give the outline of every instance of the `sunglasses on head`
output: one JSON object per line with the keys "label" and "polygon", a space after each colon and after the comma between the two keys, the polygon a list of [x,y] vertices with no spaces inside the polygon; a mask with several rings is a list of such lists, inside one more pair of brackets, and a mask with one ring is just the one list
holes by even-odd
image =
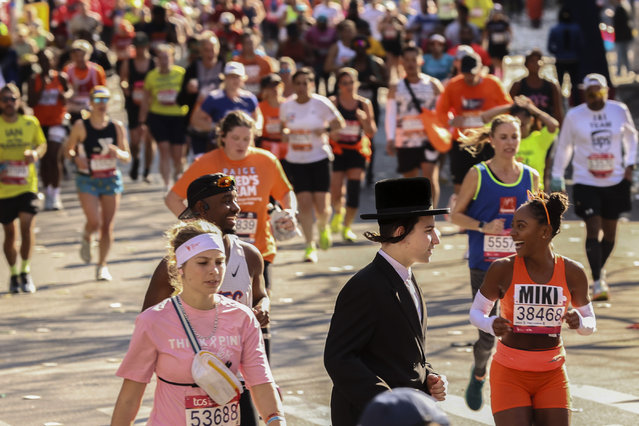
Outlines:
{"label": "sunglasses on head", "polygon": [[[212,185],[213,185],[219,188],[229,188],[235,185],[235,180],[233,176],[224,176],[217,179]],[[199,200],[202,194],[206,193],[210,187],[207,186],[198,191],[191,199]]]}
{"label": "sunglasses on head", "polygon": [[356,47],[367,47],[367,42],[364,40],[357,40],[353,42],[353,46]]}

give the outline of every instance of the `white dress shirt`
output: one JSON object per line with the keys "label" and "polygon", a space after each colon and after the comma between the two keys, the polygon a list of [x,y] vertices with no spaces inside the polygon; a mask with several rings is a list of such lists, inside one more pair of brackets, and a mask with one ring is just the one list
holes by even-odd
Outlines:
{"label": "white dress shirt", "polygon": [[419,294],[415,283],[411,280],[412,275],[411,268],[407,268],[381,249],[378,252],[384,259],[388,261],[400,277],[406,286],[412,298],[419,316],[420,324],[423,318],[422,309],[422,305]]}

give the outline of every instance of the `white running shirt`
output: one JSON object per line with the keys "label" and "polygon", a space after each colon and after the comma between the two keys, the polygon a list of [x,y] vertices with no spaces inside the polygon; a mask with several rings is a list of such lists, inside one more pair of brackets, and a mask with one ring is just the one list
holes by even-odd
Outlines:
{"label": "white running shirt", "polygon": [[552,172],[552,178],[562,178],[573,154],[573,183],[599,187],[609,187],[618,184],[623,178],[626,166],[634,165],[637,152],[637,133],[627,106],[620,102],[608,100],[600,111],[593,111],[584,103],[568,111],[563,122],[563,126],[560,132]]}

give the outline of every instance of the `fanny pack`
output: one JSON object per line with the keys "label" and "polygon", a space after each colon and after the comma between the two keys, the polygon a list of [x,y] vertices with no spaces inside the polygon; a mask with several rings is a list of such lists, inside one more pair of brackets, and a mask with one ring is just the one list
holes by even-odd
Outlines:
{"label": "fanny pack", "polygon": [[194,382],[209,395],[213,401],[221,406],[226,404],[235,398],[239,398],[243,388],[241,383],[236,376],[219,357],[207,350],[202,350],[189,322],[184,313],[180,303],[177,299],[177,296],[172,296],[171,300],[192,347],[195,353],[191,368],[191,372]]}

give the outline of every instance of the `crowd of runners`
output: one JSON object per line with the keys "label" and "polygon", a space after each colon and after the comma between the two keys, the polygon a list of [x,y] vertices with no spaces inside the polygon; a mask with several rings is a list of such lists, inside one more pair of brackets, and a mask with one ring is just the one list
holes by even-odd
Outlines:
{"label": "crowd of runners", "polygon": [[[428,177],[434,209],[449,204],[451,221],[468,234],[470,279],[480,333],[466,399],[472,410],[482,407],[481,391],[495,338],[511,331],[484,325],[494,303],[509,287],[491,278],[491,264],[520,273],[521,265],[494,262],[515,254],[526,239],[514,243],[516,210],[524,205],[536,220],[542,203],[549,227],[546,244],[556,235],[567,200],[555,192],[546,200],[543,191],[565,192],[566,169],[571,165],[572,192],[568,197],[586,228],[585,249],[591,275],[589,292],[572,278],[562,286],[585,312],[589,301],[611,298],[604,267],[615,245],[618,218],[631,207],[630,190],[637,152],[637,132],[626,104],[608,99],[611,80],[578,66],[585,48],[577,38],[579,27],[568,4],[558,9],[558,23],[538,47],[524,53],[525,76],[505,87],[504,64],[516,29],[508,17],[519,11],[518,2],[485,0],[355,1],[305,0],[132,1],[68,0],[24,5],[23,9],[0,7],[0,220],[4,229],[4,253],[11,270],[9,292],[33,293],[37,290],[30,273],[35,221],[42,193],[44,210],[63,210],[59,187],[64,176],[75,176],[78,198],[86,219],[78,251],[83,262],[96,264],[96,280],[113,280],[106,263],[114,236],[114,220],[125,185],[120,167],[131,181],[151,181],[157,165],[167,208],[182,220],[201,219],[220,227],[220,239],[205,244],[217,254],[207,257],[206,264],[228,263],[220,293],[252,309],[265,341],[264,357],[270,357],[269,306],[270,266],[275,260],[278,242],[300,235],[304,240],[303,262],[319,262],[321,250],[329,250],[335,237],[351,244],[359,239],[351,227],[357,215],[362,187],[375,181],[374,158],[383,154],[396,157],[396,173],[405,178]],[[210,233],[204,221],[187,232],[190,237],[180,241],[181,227],[172,230],[174,248],[160,263],[149,286],[143,307],[157,306],[179,289],[195,291],[177,257],[181,243]],[[261,416],[280,423],[279,399],[271,393],[272,376],[261,356],[250,360],[262,370],[245,373],[247,386],[270,384],[253,397]],[[123,364],[120,375],[125,378],[120,404],[132,404],[144,389],[127,383],[148,380]],[[630,12],[623,1],[611,2],[616,30],[630,24]],[[512,350],[545,349],[557,341],[504,340]],[[185,296],[183,302],[201,311],[217,306],[219,299]],[[109,115],[115,90],[123,97],[125,123]],[[559,82],[539,73],[547,58],[544,51],[553,55]],[[454,196],[442,201],[440,183],[454,185]],[[572,84],[569,98],[561,93],[565,73]],[[384,134],[383,152],[376,152],[373,140]],[[120,405],[118,415],[131,416],[131,408]],[[95,233],[100,244],[97,258],[92,249]],[[242,419],[256,416],[242,406]],[[619,48],[620,66],[630,66]],[[239,361],[230,369],[250,368]],[[534,26],[540,17],[529,10]],[[184,315],[197,316],[197,312],[186,309]],[[505,411],[513,406],[494,404]]]}

